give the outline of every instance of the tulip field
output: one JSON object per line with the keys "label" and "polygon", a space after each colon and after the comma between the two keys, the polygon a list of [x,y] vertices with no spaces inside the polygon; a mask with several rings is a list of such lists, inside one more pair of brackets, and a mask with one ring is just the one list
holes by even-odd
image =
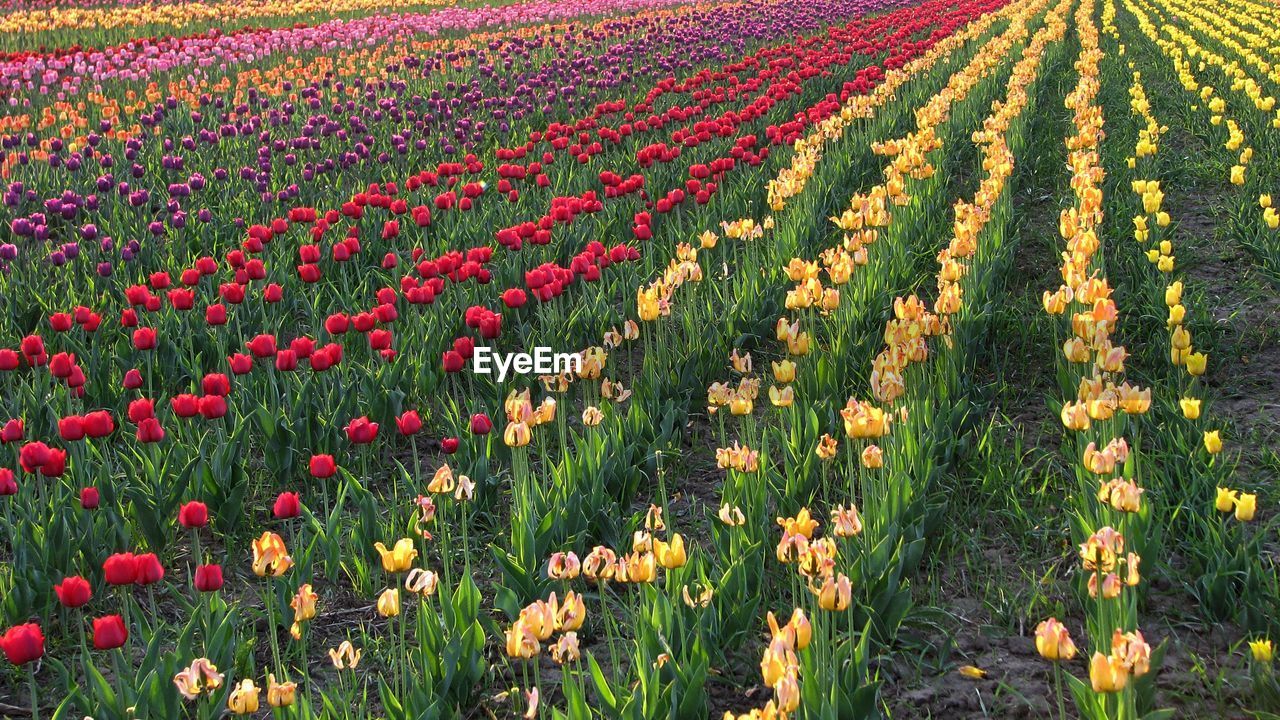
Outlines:
{"label": "tulip field", "polygon": [[1280,575],[1280,3],[1262,0],[0,0],[0,717],[113,720],[198,718],[736,720],[902,718],[1280,718]]}

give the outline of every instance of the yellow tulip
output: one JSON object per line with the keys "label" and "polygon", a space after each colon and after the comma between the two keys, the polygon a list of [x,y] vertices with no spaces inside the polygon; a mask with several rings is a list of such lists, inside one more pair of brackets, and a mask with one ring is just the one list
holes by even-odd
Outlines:
{"label": "yellow tulip", "polygon": [[720,508],[718,512],[718,516],[721,522],[730,527],[736,527],[745,524],[746,520],[744,514],[741,509],[724,504]]}
{"label": "yellow tulip", "polygon": [[1053,661],[1069,661],[1075,657],[1077,650],[1065,625],[1054,618],[1049,618],[1038,625],[1035,631],[1035,642],[1037,651],[1043,658]]}
{"label": "yellow tulip", "polygon": [[851,595],[852,591],[850,579],[845,574],[840,574],[838,578],[828,577],[818,593],[819,599],[819,607],[824,610],[833,611],[843,611],[848,608],[851,602]]}
{"label": "yellow tulip", "polygon": [[293,565],[293,561],[282,538],[277,534],[265,531],[259,538],[253,541],[252,546],[253,557],[252,568],[255,574],[261,577],[269,576],[277,577],[281,576]]}
{"label": "yellow tulip", "polygon": [[862,465],[866,468],[871,469],[877,469],[883,467],[884,463],[882,450],[876,445],[872,444],[863,449],[861,456]]}
{"label": "yellow tulip", "polygon": [[1179,404],[1184,417],[1189,420],[1195,420],[1199,418],[1201,413],[1201,400],[1188,397],[1184,397],[1179,400]]}
{"label": "yellow tulip", "polygon": [[[432,480],[428,483],[427,490],[432,493],[439,494],[444,494],[451,493],[454,489],[456,482],[453,472],[449,465],[445,464],[438,468],[434,474]],[[384,567],[385,565],[385,553],[384,556]]]}
{"label": "yellow tulip", "polygon": [[583,625],[586,615],[585,603],[582,596],[570,590],[566,595],[563,602],[555,609],[554,618],[554,625],[557,632],[570,632],[578,630]]}
{"label": "yellow tulip", "polygon": [[388,573],[398,573],[408,571],[419,554],[411,538],[402,538],[395,543],[393,549],[388,550],[384,544],[380,542],[375,543],[375,549],[380,553],[383,570]]}
{"label": "yellow tulip", "polygon": [[1204,353],[1200,352],[1192,352],[1183,357],[1188,373],[1193,376],[1200,376],[1206,373],[1208,356]]}
{"label": "yellow tulip", "polygon": [[175,674],[173,682],[179,693],[187,700],[194,700],[201,694],[206,692],[212,693],[222,687],[224,676],[217,671],[217,667],[206,658],[197,658],[187,667]]}
{"label": "yellow tulip", "polygon": [[1121,691],[1126,687],[1129,674],[1121,659],[1095,652],[1090,663],[1090,677],[1093,690],[1099,693],[1112,693]]}
{"label": "yellow tulip", "polygon": [[776,519],[777,524],[784,529],[785,534],[802,536],[808,539],[812,539],[814,530],[818,527],[819,521],[812,517],[807,507],[802,507],[795,516],[786,518],[780,517]]}
{"label": "yellow tulip", "polygon": [[379,597],[376,603],[376,608],[379,615],[385,618],[398,616],[400,613],[400,598],[398,588],[387,588]]}
{"label": "yellow tulip", "polygon": [[786,386],[782,388],[775,386],[771,386],[769,392],[769,397],[772,404],[777,407],[790,407],[794,402],[794,390],[792,386]]}
{"label": "yellow tulip", "polygon": [[1249,641],[1250,650],[1254,661],[1268,664],[1272,662],[1274,657],[1272,640],[1268,639]]}
{"label": "yellow tulip", "polygon": [[274,674],[268,674],[267,697],[269,706],[273,708],[289,707],[295,703],[296,697],[297,684],[294,682],[277,683]]}
{"label": "yellow tulip", "polygon": [[510,447],[516,448],[527,446],[531,440],[531,432],[528,424],[521,422],[508,423],[508,425],[504,432],[504,442]]}
{"label": "yellow tulip", "polygon": [[548,576],[554,579],[569,580],[576,578],[579,574],[581,569],[581,563],[575,552],[556,552],[551,555],[548,565]]}
{"label": "yellow tulip", "polygon": [[825,461],[833,459],[837,453],[838,445],[837,441],[828,434],[824,434],[820,440],[815,452],[819,458]]}
{"label": "yellow tulip", "polygon": [[1256,494],[1241,493],[1236,503],[1235,512],[1235,516],[1238,521],[1245,522],[1253,521],[1256,511],[1256,504],[1257,498]]}
{"label": "yellow tulip", "polygon": [[1206,451],[1212,454],[1218,454],[1222,449],[1222,442],[1219,430],[1205,431],[1203,437],[1203,443]]}
{"label": "yellow tulip", "polygon": [[645,583],[652,582],[656,576],[656,559],[652,551],[643,553],[632,553],[625,558],[627,575],[629,580],[634,583]]}
{"label": "yellow tulip", "polygon": [[812,636],[812,627],[803,609],[798,607],[793,610],[793,614],[788,624],[793,630],[795,638],[795,646],[796,650],[804,650],[810,643]]}
{"label": "yellow tulip", "polygon": [[259,690],[251,679],[244,679],[237,688],[230,693],[227,702],[227,707],[234,715],[245,715],[257,712],[259,708]]}
{"label": "yellow tulip", "polygon": [[1239,492],[1228,488],[1216,487],[1215,508],[1222,513],[1229,513],[1233,511],[1239,496]]}
{"label": "yellow tulip", "polygon": [[687,556],[684,539],[679,533],[673,533],[670,542],[655,543],[655,554],[657,563],[667,569],[673,569],[681,567],[687,562]]}
{"label": "yellow tulip", "polygon": [[505,647],[507,655],[512,658],[529,659],[537,655],[540,651],[540,643],[530,627],[521,619],[515,622],[506,633],[506,643]]}

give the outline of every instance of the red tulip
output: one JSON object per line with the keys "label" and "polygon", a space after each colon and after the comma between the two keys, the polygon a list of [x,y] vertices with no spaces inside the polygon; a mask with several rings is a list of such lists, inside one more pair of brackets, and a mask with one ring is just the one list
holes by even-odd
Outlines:
{"label": "red tulip", "polygon": [[316,264],[302,264],[297,266],[297,271],[300,279],[305,283],[311,284],[318,282],[322,277],[322,272],[320,266]]}
{"label": "red tulip", "polygon": [[294,492],[282,492],[278,496],[273,506],[273,514],[276,519],[287,519],[296,517],[300,514],[301,508],[300,497],[298,493]]}
{"label": "red tulip", "polygon": [[138,350],[149,350],[155,348],[157,340],[157,335],[154,329],[146,327],[142,327],[135,329],[132,335],[133,346]]}
{"label": "red tulip", "polygon": [[502,299],[508,308],[518,308],[524,306],[527,301],[527,295],[523,289],[517,288],[511,288],[502,293]]}
{"label": "red tulip", "polygon": [[473,435],[487,435],[492,429],[493,425],[491,419],[484,413],[472,414],[470,421],[470,429]]}
{"label": "red tulip", "polygon": [[63,379],[69,377],[76,362],[75,355],[64,352],[59,352],[54,355],[49,364],[49,368],[50,374],[56,378]]}
{"label": "red tulip", "polygon": [[110,413],[104,410],[89,412],[84,416],[83,423],[86,435],[91,438],[100,438],[105,437],[114,431],[115,427],[114,421]]}
{"label": "red tulip", "polygon": [[326,332],[334,335],[346,333],[350,325],[350,318],[346,315],[341,313],[338,313],[328,316],[324,324]]}
{"label": "red tulip", "polygon": [[180,507],[178,518],[179,523],[185,528],[190,529],[201,528],[208,524],[209,517],[208,508],[204,503],[197,501],[191,501]]}
{"label": "red tulip", "polygon": [[283,288],[279,284],[271,283],[264,288],[263,294],[265,302],[272,304],[280,302],[283,297]]}
{"label": "red tulip", "polygon": [[74,321],[72,316],[67,313],[55,313],[50,316],[49,320],[51,328],[56,332],[67,332],[72,326]]}
{"label": "red tulip", "polygon": [[460,372],[463,368],[466,360],[457,352],[453,350],[449,350],[444,353],[442,359],[443,370],[448,373],[455,373]]}
{"label": "red tulip", "polygon": [[205,312],[205,319],[207,324],[211,326],[217,326],[226,325],[228,318],[227,311],[224,305],[215,303],[206,307]]}
{"label": "red tulip", "polygon": [[246,346],[255,357],[262,358],[273,357],[277,351],[276,339],[273,335],[265,334],[259,334],[245,344]]}
{"label": "red tulip", "polygon": [[68,576],[60,583],[54,587],[55,593],[59,601],[64,607],[71,608],[81,607],[89,602],[92,596],[90,583],[81,576]]}
{"label": "red tulip", "polygon": [[237,353],[229,356],[228,360],[230,368],[233,374],[238,375],[243,375],[252,371],[252,358],[248,355],[241,353]]}
{"label": "red tulip", "polygon": [[135,557],[137,571],[135,583],[139,585],[149,585],[159,582],[164,576],[164,570],[157,557],[154,553],[145,553]]}
{"label": "red tulip", "polygon": [[372,331],[368,334],[368,339],[371,349],[380,351],[390,349],[393,337],[391,332],[387,330],[379,328]]}
{"label": "red tulip", "polygon": [[8,468],[0,468],[0,497],[12,496],[18,494],[18,488],[14,472]]}
{"label": "red tulip", "polygon": [[93,487],[84,487],[80,493],[80,500],[82,509],[91,510],[95,509],[99,506],[100,500],[100,495],[98,490]]}
{"label": "red tulip", "polygon": [[165,436],[165,431],[156,418],[146,418],[139,423],[136,435],[139,442],[146,443],[154,443],[162,441]]}
{"label": "red tulip", "polygon": [[298,359],[296,354],[293,350],[285,349],[278,352],[275,357],[275,367],[278,371],[285,372],[290,372],[296,370],[298,363]]}
{"label": "red tulip", "polygon": [[318,372],[328,370],[334,363],[333,356],[327,346],[313,352],[310,358],[310,363],[312,370]]}
{"label": "red tulip", "polygon": [[302,336],[293,339],[290,343],[290,350],[295,354],[298,359],[308,359],[314,353],[316,346],[315,341],[308,337]]}
{"label": "red tulip", "polygon": [[453,350],[465,360],[470,359],[474,353],[474,341],[469,337],[459,337],[453,342]]}
{"label": "red tulip", "polygon": [[65,472],[67,459],[67,451],[60,449],[50,449],[48,457],[45,463],[39,468],[41,476],[50,477],[59,477]]}
{"label": "red tulip", "polygon": [[134,368],[126,372],[123,379],[123,388],[131,390],[135,390],[139,388],[143,385],[143,379],[141,373],[138,369]]}
{"label": "red tulip", "polygon": [[332,455],[324,454],[312,455],[309,464],[310,473],[313,477],[322,479],[334,476],[337,468],[336,463]]}
{"label": "red tulip", "polygon": [[351,321],[357,332],[366,333],[373,329],[378,319],[371,312],[362,312],[354,316]]}
{"label": "red tulip", "polygon": [[205,375],[202,381],[202,389],[205,395],[212,395],[225,396],[230,393],[230,381],[227,375],[220,373],[210,373]]}
{"label": "red tulip", "polygon": [[208,420],[217,419],[223,417],[227,414],[228,407],[225,398],[219,395],[206,395],[199,398],[198,405],[198,409],[201,416]]}
{"label": "red tulip", "polygon": [[148,398],[141,398],[131,401],[128,406],[127,415],[130,421],[137,424],[148,418],[154,418],[154,401]]}
{"label": "red tulip", "polygon": [[170,402],[173,410],[176,415],[181,418],[190,418],[198,414],[198,398],[192,394],[180,394],[173,397]]}
{"label": "red tulip", "polygon": [[59,433],[61,438],[66,441],[77,441],[83,439],[86,433],[84,423],[84,419],[78,415],[71,415],[59,419],[58,423]]}
{"label": "red tulip", "polygon": [[118,615],[108,615],[93,620],[93,645],[96,650],[110,650],[123,646],[128,639],[128,632],[122,617]]}
{"label": "red tulip", "polygon": [[20,362],[20,358],[17,352],[9,348],[0,348],[0,371],[9,372],[18,369]]}
{"label": "red tulip", "polygon": [[443,452],[452,455],[458,450],[460,443],[459,437],[450,437],[442,440],[441,444]]}
{"label": "red tulip", "polygon": [[137,558],[130,552],[112,554],[103,563],[104,580],[110,585],[119,586],[133,584],[138,576],[138,565]]}
{"label": "red tulip", "polygon": [[37,441],[25,444],[19,449],[19,462],[24,471],[28,473],[35,473],[50,460],[51,450],[45,443]]}
{"label": "red tulip", "polygon": [[16,442],[24,439],[24,422],[20,419],[9,419],[0,430],[0,443],[6,444],[10,442]]}
{"label": "red tulip", "polygon": [[375,441],[379,427],[378,423],[372,422],[366,417],[362,416],[351,420],[345,429],[346,434],[349,441],[355,444],[368,444]]}
{"label": "red tulip", "polygon": [[408,410],[396,418],[397,427],[400,434],[406,436],[416,434],[422,429],[423,425],[422,421],[418,412],[414,410]]}
{"label": "red tulip", "polygon": [[9,628],[0,639],[0,648],[11,663],[18,666],[40,659],[44,653],[44,636],[39,626],[33,622]]}
{"label": "red tulip", "polygon": [[199,565],[196,569],[194,579],[194,585],[197,590],[201,592],[213,592],[222,588],[224,583],[222,569],[220,565],[214,564]]}

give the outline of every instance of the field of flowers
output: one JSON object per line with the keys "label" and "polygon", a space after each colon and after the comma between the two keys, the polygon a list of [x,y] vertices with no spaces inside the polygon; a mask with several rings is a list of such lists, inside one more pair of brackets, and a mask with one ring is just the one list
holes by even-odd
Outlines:
{"label": "field of flowers", "polygon": [[0,0],[0,718],[475,718],[844,720],[851,718],[1280,718],[1273,640],[1280,643],[1280,106],[1280,4],[1259,0]]}

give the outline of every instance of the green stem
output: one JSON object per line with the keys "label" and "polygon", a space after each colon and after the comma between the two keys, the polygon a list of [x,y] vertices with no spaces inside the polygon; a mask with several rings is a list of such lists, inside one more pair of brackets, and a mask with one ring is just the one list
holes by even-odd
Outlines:
{"label": "green stem", "polygon": [[35,674],[35,664],[28,663],[29,671],[28,677],[31,703],[31,715],[34,720],[39,720],[39,713],[38,692]]}

